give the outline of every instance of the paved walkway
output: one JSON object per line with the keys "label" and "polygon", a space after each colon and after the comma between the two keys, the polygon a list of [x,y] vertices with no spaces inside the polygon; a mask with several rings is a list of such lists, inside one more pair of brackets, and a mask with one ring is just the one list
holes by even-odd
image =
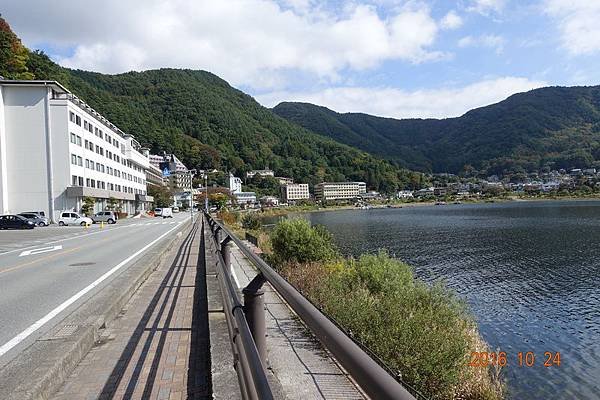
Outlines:
{"label": "paved walkway", "polygon": [[[265,294],[265,313],[267,332],[267,348],[268,368],[283,394],[282,398],[290,400],[361,400],[367,398],[350,377],[330,354],[306,327],[295,313],[267,282],[263,287]],[[257,274],[256,270],[235,245],[232,250],[232,268],[237,280],[238,288],[244,288]],[[258,250],[250,242],[245,242],[248,247]]]}
{"label": "paved walkway", "polygon": [[204,253],[200,248],[201,234],[198,222],[164,263],[150,277],[131,299],[120,315],[104,332],[101,339],[66,380],[59,392],[54,395],[54,400],[93,399],[209,399],[211,391],[208,319],[206,292]]}

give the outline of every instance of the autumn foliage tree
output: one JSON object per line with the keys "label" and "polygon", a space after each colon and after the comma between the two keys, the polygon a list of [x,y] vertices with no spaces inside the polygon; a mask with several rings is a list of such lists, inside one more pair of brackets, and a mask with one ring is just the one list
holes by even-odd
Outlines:
{"label": "autumn foliage tree", "polygon": [[22,45],[21,41],[14,33],[7,22],[0,16],[0,75],[8,79],[33,79],[34,75],[28,71],[27,64],[29,56],[29,51]]}

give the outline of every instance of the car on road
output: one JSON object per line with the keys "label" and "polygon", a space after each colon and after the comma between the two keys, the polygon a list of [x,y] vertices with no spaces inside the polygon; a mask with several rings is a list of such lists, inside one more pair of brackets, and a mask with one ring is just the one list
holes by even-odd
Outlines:
{"label": "car on road", "polygon": [[159,217],[157,216],[162,216],[162,208],[155,208],[154,211],[154,216]]}
{"label": "car on road", "polygon": [[48,226],[49,222],[48,218],[45,217],[35,213],[20,213],[16,215],[18,215],[32,222],[37,226]]}
{"label": "car on road", "polygon": [[173,218],[172,209],[170,208],[163,208],[161,214],[162,217],[165,218]]}
{"label": "car on road", "polygon": [[93,220],[87,217],[79,215],[78,213],[70,212],[62,212],[58,222],[59,226],[72,225],[79,225],[84,226],[93,224]]}
{"label": "car on road", "polygon": [[41,217],[45,217],[45,212],[43,211],[25,211],[20,214],[35,214]]}
{"label": "car on road", "polygon": [[30,221],[25,218],[18,215],[0,215],[0,229],[34,229],[35,225],[34,223]]}
{"label": "car on road", "polygon": [[110,224],[114,224],[117,222],[118,218],[117,214],[115,212],[111,211],[101,211],[92,216],[92,219],[94,223],[98,223],[103,222]]}
{"label": "car on road", "polygon": [[173,213],[179,213],[180,211],[179,207],[173,207],[172,210]]}

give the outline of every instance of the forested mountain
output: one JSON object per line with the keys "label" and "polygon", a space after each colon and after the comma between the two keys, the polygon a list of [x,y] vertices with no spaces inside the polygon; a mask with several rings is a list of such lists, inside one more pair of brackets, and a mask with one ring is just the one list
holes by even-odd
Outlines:
{"label": "forested mountain", "polygon": [[555,168],[570,168],[600,166],[600,86],[588,87],[548,87],[514,95],[499,103],[469,111],[461,117],[445,119],[408,119],[400,120],[357,113],[340,114],[326,108],[306,103],[282,103],[273,108],[275,113],[314,132],[397,162],[406,167],[421,171],[458,173],[462,171],[475,169],[486,174],[500,174]]}
{"label": "forested mountain", "polygon": [[5,22],[0,17],[0,75],[10,79],[49,79],[58,81],[126,132],[134,134],[143,145],[148,145],[154,153],[160,151],[175,152],[189,168],[214,168],[228,170],[240,175],[251,169],[271,168],[279,175],[292,177],[298,181],[314,184],[326,180],[362,180],[371,188],[387,192],[419,181],[419,175],[397,167],[392,163],[311,132],[276,115],[249,96],[233,88],[226,82],[213,74],[203,71],[165,69],[110,75],[63,68],[53,62],[42,52],[27,50]]}

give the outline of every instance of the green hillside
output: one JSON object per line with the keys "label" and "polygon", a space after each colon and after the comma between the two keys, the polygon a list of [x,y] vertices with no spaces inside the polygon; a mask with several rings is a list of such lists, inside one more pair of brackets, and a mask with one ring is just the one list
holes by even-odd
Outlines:
{"label": "green hillside", "polygon": [[397,162],[406,167],[422,171],[459,173],[465,169],[475,169],[486,174],[503,174],[552,168],[571,168],[593,166],[600,166],[600,87],[548,87],[514,95],[499,103],[469,111],[461,117],[446,119],[409,119],[401,120],[354,113],[339,114],[326,108],[305,103],[281,103],[273,109],[275,113],[322,135],[356,147],[371,153]]}
{"label": "green hillside", "polygon": [[54,63],[44,53],[26,50],[3,19],[0,23],[0,75],[10,79],[56,79],[126,132],[134,134],[141,143],[150,147],[155,152],[161,151],[174,152],[191,168],[214,168],[228,170],[240,175],[251,169],[271,168],[279,175],[292,177],[298,181],[313,184],[326,180],[365,180],[369,187],[386,192],[405,186],[409,181],[418,182],[417,175],[366,153],[323,137],[279,117],[247,95],[213,74],[203,71],[165,69],[110,75],[63,68]]}

